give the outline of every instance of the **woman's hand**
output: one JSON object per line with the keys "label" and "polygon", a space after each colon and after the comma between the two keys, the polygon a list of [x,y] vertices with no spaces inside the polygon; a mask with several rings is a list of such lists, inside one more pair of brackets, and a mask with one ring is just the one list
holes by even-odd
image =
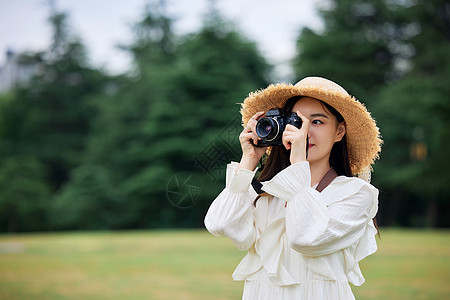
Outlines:
{"label": "woman's hand", "polygon": [[266,147],[256,147],[256,145],[260,139],[256,133],[256,128],[257,120],[266,112],[258,112],[249,120],[244,129],[239,136],[239,140],[241,145],[242,151],[242,156],[240,164],[240,168],[248,169],[253,171],[256,167],[259,161],[266,151]]}
{"label": "woman's hand", "polygon": [[290,159],[291,165],[302,161],[306,161],[307,157],[307,142],[308,134],[310,123],[309,119],[299,112],[301,111],[296,111],[296,113],[302,120],[302,125],[300,129],[299,129],[292,125],[288,124],[285,129],[282,140],[283,144],[287,150],[291,149]]}

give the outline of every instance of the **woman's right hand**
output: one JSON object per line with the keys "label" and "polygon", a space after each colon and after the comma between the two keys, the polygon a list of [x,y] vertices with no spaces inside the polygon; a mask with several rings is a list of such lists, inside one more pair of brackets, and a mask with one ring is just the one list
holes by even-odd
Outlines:
{"label": "woman's right hand", "polygon": [[244,168],[250,170],[254,170],[256,167],[259,161],[266,151],[266,147],[256,147],[256,145],[260,139],[256,133],[256,128],[257,120],[266,112],[258,112],[248,121],[244,129],[239,136],[239,140],[241,145],[242,151],[242,156],[240,164],[240,168]]}

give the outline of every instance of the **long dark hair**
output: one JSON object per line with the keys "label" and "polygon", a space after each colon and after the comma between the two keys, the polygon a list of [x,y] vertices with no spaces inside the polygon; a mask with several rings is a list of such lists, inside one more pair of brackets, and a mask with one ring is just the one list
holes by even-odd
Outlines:
{"label": "long dark hair", "polygon": [[[257,179],[260,182],[270,180],[281,171],[290,165],[290,152],[291,151],[282,146],[273,146],[268,156],[262,166],[261,172]],[[349,177],[353,177],[350,166],[350,163],[348,155],[346,133],[341,140],[337,142],[335,142],[331,150],[329,161],[331,167],[335,170],[338,175],[343,175]],[[338,124],[345,121],[341,114],[336,109],[324,102],[317,99],[324,108],[326,110],[336,117]],[[288,99],[283,109],[283,114],[290,114],[294,106],[302,97],[301,96],[297,96]],[[374,216],[373,222],[379,237],[380,235],[376,219]],[[256,197],[253,204],[255,206],[262,193]]]}

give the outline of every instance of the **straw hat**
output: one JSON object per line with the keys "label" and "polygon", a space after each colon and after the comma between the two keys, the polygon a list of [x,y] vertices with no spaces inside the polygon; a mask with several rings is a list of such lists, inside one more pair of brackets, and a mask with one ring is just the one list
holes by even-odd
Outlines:
{"label": "straw hat", "polygon": [[319,77],[308,77],[303,79],[294,85],[281,83],[269,85],[266,89],[261,90],[250,93],[241,105],[242,122],[244,126],[255,113],[261,111],[267,111],[273,107],[283,108],[288,99],[295,96],[308,96],[322,101],[334,107],[343,117],[346,122],[346,129],[347,143],[350,165],[353,175],[361,175],[364,173],[370,172],[371,166],[379,156],[382,142],[379,130],[374,120],[363,104],[353,97],[348,94],[341,86],[327,79]]}

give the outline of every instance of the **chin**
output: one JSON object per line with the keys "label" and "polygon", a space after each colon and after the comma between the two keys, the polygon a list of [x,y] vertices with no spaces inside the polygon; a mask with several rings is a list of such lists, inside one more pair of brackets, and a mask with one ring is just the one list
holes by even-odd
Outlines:
{"label": "chin", "polygon": [[329,160],[329,155],[327,156],[316,157],[318,156],[314,154],[316,153],[310,153],[312,154],[308,154],[308,156],[306,160],[307,161],[311,164],[313,163],[320,162],[324,160]]}

